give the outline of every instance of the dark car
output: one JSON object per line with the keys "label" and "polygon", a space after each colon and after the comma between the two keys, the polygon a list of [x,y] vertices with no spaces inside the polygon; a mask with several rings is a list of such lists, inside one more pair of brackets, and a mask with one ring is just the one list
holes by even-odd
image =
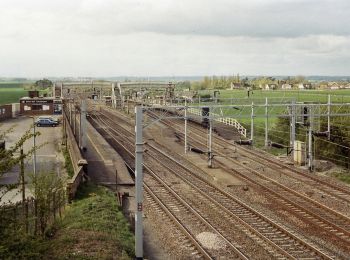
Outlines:
{"label": "dark car", "polygon": [[36,126],[40,127],[41,126],[50,126],[54,127],[58,126],[59,123],[58,122],[48,118],[41,118],[43,119],[38,119],[36,122]]}

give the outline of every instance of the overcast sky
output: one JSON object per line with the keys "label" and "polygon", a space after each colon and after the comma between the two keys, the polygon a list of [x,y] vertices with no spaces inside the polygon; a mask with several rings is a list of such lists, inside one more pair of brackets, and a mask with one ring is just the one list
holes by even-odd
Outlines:
{"label": "overcast sky", "polygon": [[243,75],[350,75],[350,0],[144,0],[0,0],[0,77],[89,76],[151,76],[228,75],[239,73]]}

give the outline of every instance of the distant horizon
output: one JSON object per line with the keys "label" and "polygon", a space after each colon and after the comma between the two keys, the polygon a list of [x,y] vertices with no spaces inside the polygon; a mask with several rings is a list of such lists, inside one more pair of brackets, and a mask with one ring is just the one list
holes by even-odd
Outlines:
{"label": "distant horizon", "polygon": [[70,79],[80,79],[103,80],[107,80],[120,79],[124,80],[131,79],[141,79],[145,80],[150,79],[182,79],[187,80],[185,79],[191,80],[202,79],[205,77],[211,77],[215,76],[219,77],[224,76],[224,77],[235,76],[239,75],[240,79],[247,77],[247,78],[266,77],[272,77],[278,79],[282,79],[290,77],[304,77],[307,79],[313,79],[322,80],[322,78],[327,79],[331,79],[331,78],[340,80],[341,79],[350,80],[350,75],[346,76],[347,75],[316,75],[318,74],[312,75],[267,75],[269,74],[264,75],[256,74],[257,75],[252,74],[248,75],[242,74],[214,74],[212,75],[192,75],[186,76],[182,75],[162,76],[124,76],[126,75],[118,76],[55,76],[33,77],[25,77],[21,76],[7,77],[0,77],[0,82],[8,80],[9,81],[16,81],[36,80],[45,78],[48,79],[55,79],[59,80]]}

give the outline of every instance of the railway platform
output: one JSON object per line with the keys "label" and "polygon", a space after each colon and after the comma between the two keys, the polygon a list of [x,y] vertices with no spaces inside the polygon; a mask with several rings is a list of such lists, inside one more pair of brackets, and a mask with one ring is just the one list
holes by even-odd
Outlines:
{"label": "railway platform", "polygon": [[113,188],[113,186],[116,187],[118,192],[128,190],[128,187],[134,187],[134,182],[127,169],[122,158],[107,142],[95,129],[90,123],[87,123],[88,139],[88,148],[85,154],[87,160],[89,164],[88,173],[89,177],[94,181],[99,184],[107,186]]}

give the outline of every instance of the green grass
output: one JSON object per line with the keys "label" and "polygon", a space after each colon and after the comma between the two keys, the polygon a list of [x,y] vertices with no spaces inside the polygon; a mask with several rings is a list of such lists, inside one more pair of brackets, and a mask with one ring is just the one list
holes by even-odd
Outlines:
{"label": "green grass", "polygon": [[70,178],[74,176],[74,170],[70,156],[70,155],[67,148],[64,148],[63,151],[63,155],[65,160],[65,164],[64,166],[67,172],[67,174]]}
{"label": "green grass", "polygon": [[0,105],[12,103],[18,103],[20,98],[26,96],[28,92],[22,88],[17,88],[13,87],[9,88],[4,88],[3,89],[2,84],[0,84]]}
{"label": "green grass", "polygon": [[271,99],[271,101],[275,99],[279,101],[286,100],[296,99],[297,102],[304,102],[308,101],[319,102],[327,102],[328,95],[331,95],[332,101],[335,102],[350,102],[350,89],[344,89],[340,90],[277,90],[273,91],[255,90],[251,93],[249,99],[246,90],[220,90],[220,98],[226,98],[243,99],[252,100],[257,99],[256,102],[260,99],[261,104],[265,102],[265,98]]}
{"label": "green grass", "polygon": [[129,225],[117,204],[114,194],[106,188],[93,185],[94,184],[84,184],[78,189],[77,197],[66,211],[64,218],[56,227],[58,230],[52,241],[52,251],[49,255],[54,255],[59,259],[131,259],[134,254],[134,237],[129,229]]}
{"label": "green grass", "polygon": [[[28,96],[28,90],[31,89],[31,83],[18,83],[0,82],[0,105],[12,103],[18,103],[20,98],[23,97]],[[40,90],[39,96],[40,95],[45,95],[43,94],[49,95],[51,94],[51,90],[49,87],[48,89]]]}
{"label": "green grass", "polygon": [[337,172],[333,174],[336,178],[343,182],[348,183],[346,184],[350,184],[350,171],[343,171],[341,172]]}
{"label": "green grass", "polygon": [[109,259],[131,259],[134,255],[134,236],[129,230],[129,225],[117,204],[115,195],[106,188],[90,184],[83,184],[78,190],[77,197],[65,210],[62,219],[55,222],[53,226],[46,232],[44,237],[38,236],[37,237],[24,235],[24,231],[16,226],[9,226],[0,229],[0,259]]}

